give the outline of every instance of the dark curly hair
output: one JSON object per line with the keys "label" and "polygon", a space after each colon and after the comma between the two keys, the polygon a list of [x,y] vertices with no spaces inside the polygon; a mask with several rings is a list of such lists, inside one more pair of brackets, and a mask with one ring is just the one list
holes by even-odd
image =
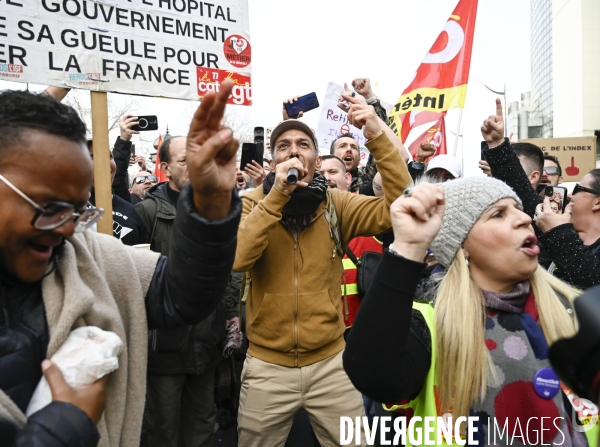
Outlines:
{"label": "dark curly hair", "polygon": [[23,137],[23,133],[29,130],[39,130],[77,142],[86,143],[86,126],[74,109],[49,96],[17,90],[5,90],[0,92],[0,161],[2,151],[19,143]]}

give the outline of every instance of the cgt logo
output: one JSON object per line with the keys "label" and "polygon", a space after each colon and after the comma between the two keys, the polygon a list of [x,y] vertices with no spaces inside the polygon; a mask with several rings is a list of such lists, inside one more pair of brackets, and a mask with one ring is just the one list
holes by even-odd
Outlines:
{"label": "cgt logo", "polygon": [[572,424],[574,429],[579,432],[586,432],[594,428],[598,422],[598,407],[589,400],[577,397],[572,400]]}
{"label": "cgt logo", "polygon": [[197,66],[197,86],[199,99],[207,93],[219,91],[221,82],[228,79],[234,82],[232,93],[227,102],[228,104],[243,105],[252,105],[252,96],[251,77],[225,70],[208,69]]}

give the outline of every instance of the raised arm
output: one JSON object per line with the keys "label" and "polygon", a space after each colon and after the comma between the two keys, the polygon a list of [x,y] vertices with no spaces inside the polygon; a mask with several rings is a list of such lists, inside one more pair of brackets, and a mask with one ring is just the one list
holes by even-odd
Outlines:
{"label": "raised arm", "polygon": [[354,126],[361,128],[367,141],[366,146],[374,157],[381,177],[381,185],[385,194],[384,199],[378,198],[343,195],[342,239],[347,241],[359,235],[376,234],[388,229],[391,224],[389,216],[389,208],[391,204],[408,186],[411,182],[411,178],[407,168],[397,149],[389,139],[383,129],[372,107],[365,104],[345,92],[342,97],[351,104],[347,116]]}
{"label": "raised arm", "polygon": [[178,209],[171,237],[169,260],[163,257],[159,261],[146,297],[149,328],[181,326],[195,324],[210,315],[224,295],[235,256],[239,220],[241,213],[241,201],[234,191],[235,179],[235,155],[239,144],[233,137],[231,130],[220,126],[227,99],[233,86],[232,82],[224,82],[219,93],[206,95],[193,118],[187,140],[187,161],[190,183],[183,188],[178,203]]}
{"label": "raised arm", "polygon": [[[443,189],[430,184],[422,184],[412,189],[410,197],[402,196],[395,201],[391,209],[394,237],[391,248],[395,253],[386,251],[377,271],[374,281],[362,304],[349,336],[344,354],[344,368],[358,390],[380,402],[393,403],[415,397],[421,388],[431,364],[431,334],[427,327],[412,308],[413,299],[419,279],[426,265],[421,262],[428,247],[441,226],[445,205]],[[394,349],[388,349],[390,337],[394,339]]]}
{"label": "raised arm", "polygon": [[533,218],[536,206],[543,201],[531,184],[518,158],[514,152],[508,138],[504,138],[504,125],[502,105],[500,99],[496,99],[496,114],[488,117],[484,122],[481,128],[482,135],[488,148],[484,147],[483,152],[491,170],[492,176],[503,181],[513,188],[522,201],[524,212]]}
{"label": "raised arm", "polygon": [[113,150],[113,155],[116,166],[116,171],[113,183],[113,193],[129,202],[131,198],[127,178],[128,169],[131,156],[131,149],[132,145],[131,141],[132,135],[140,133],[130,128],[138,123],[137,118],[127,114],[121,118],[120,125],[120,135],[115,142]]}

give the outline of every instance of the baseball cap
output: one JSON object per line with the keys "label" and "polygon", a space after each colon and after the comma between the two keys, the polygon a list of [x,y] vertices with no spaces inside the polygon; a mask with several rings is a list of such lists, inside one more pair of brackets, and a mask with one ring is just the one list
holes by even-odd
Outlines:
{"label": "baseball cap", "polygon": [[457,158],[446,154],[441,154],[431,159],[431,160],[427,166],[426,173],[434,169],[443,169],[450,173],[456,178],[461,177],[462,173],[461,166]]}
{"label": "baseball cap", "polygon": [[283,133],[291,129],[295,129],[299,130],[303,132],[312,139],[314,145],[314,149],[318,151],[318,145],[316,136],[313,132],[308,125],[301,121],[293,119],[289,119],[279,123],[273,130],[270,137],[270,146],[272,153],[274,148],[277,140]]}

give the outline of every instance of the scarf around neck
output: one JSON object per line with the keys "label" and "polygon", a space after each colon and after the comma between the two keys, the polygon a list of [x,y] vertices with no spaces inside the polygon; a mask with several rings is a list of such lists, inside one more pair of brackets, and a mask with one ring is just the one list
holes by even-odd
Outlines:
{"label": "scarf around neck", "polygon": [[487,307],[497,310],[520,314],[524,311],[525,306],[531,288],[528,279],[516,285],[515,287],[511,292],[503,294],[482,290],[485,299],[485,303]]}
{"label": "scarf around neck", "polygon": [[[319,173],[315,172],[312,182],[305,188],[296,188],[290,196],[290,199],[283,208],[282,213],[282,222],[289,230],[300,232],[312,224],[312,220],[319,204],[325,200],[328,186],[327,179]],[[269,193],[273,187],[275,182],[275,172],[270,172],[263,182],[263,191],[265,195]]]}

